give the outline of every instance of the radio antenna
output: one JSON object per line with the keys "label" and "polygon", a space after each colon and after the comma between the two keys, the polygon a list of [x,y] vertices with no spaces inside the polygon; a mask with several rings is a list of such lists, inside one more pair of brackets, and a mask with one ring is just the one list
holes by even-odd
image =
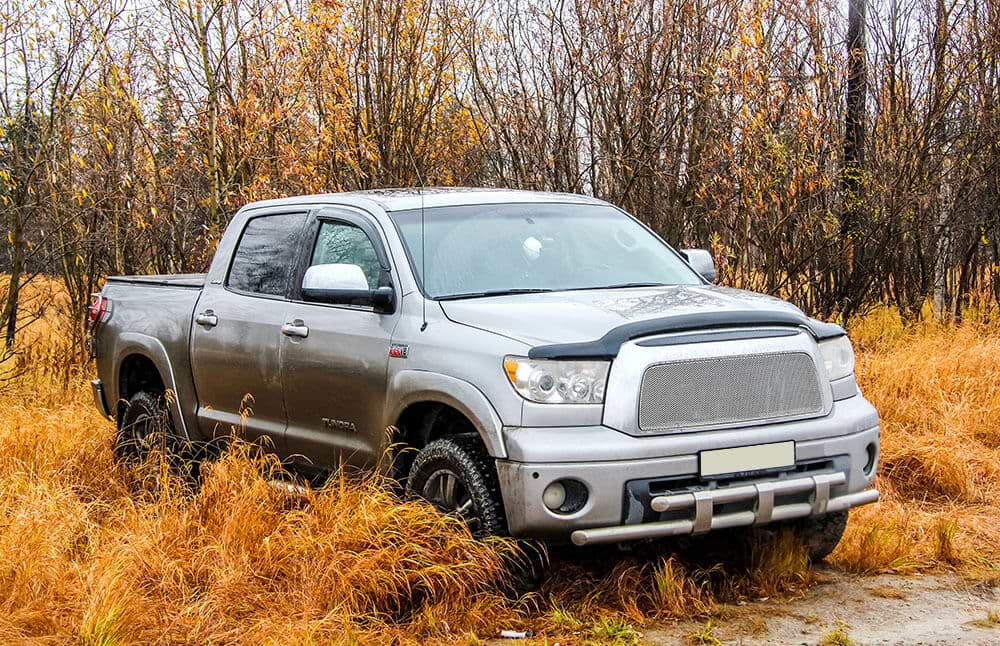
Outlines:
{"label": "radio antenna", "polygon": [[[420,197],[421,255],[421,282],[426,286],[426,261],[425,238],[425,222],[424,199],[423,183],[418,174],[418,180],[420,183],[419,193]],[[421,294],[422,312],[422,324],[420,328],[421,332],[425,331],[428,325],[426,315],[426,295]]]}
{"label": "radio antenna", "polygon": [[[420,196],[420,254],[421,258],[420,283],[425,286],[427,285],[426,274],[425,228],[424,191],[424,183],[423,178],[413,156],[412,141],[406,150],[418,183],[418,192]],[[421,332],[425,331],[428,325],[426,314],[426,302],[427,298],[425,294],[421,293],[422,315],[422,324],[420,328]]]}

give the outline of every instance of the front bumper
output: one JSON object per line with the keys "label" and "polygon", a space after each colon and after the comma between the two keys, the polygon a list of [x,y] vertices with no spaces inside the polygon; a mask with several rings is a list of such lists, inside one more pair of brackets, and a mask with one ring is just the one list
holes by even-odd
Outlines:
{"label": "front bumper", "polygon": [[[815,515],[843,511],[855,506],[877,502],[880,493],[874,489],[830,497],[831,487],[845,484],[846,478],[842,472],[770,481],[655,497],[651,506],[654,511],[663,512],[694,508],[694,518],[572,531],[571,540],[578,545],[604,543],[698,533],[741,526],[758,525]],[[716,505],[729,504],[745,500],[754,502],[753,510],[715,514]],[[808,493],[809,502],[790,502],[776,505],[776,497]]]}
{"label": "front bumper", "polygon": [[[506,435],[510,459],[496,461],[510,531],[514,536],[563,541],[571,538],[577,544],[615,542],[701,532],[728,527],[758,524],[838,511],[877,500],[878,493],[868,488],[874,480],[878,455],[879,433],[877,413],[861,396],[836,402],[832,413],[822,418],[752,428],[634,439],[602,426],[577,429],[516,429]],[[795,440],[795,470],[756,474],[741,478],[699,478],[699,450],[768,443]],[[568,514],[553,513],[541,501],[546,486],[559,479],[576,479],[587,488],[587,501],[578,511]],[[561,461],[518,461],[518,457],[550,456],[558,451]],[[576,430],[578,442],[553,444],[556,437],[565,437]],[[593,460],[595,448],[605,455],[604,460]],[[554,432],[542,443],[546,430]]]}

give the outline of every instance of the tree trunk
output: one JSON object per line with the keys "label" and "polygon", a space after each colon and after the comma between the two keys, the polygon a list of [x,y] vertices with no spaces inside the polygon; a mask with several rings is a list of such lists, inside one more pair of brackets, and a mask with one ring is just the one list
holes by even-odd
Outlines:
{"label": "tree trunk", "polygon": [[843,258],[841,265],[838,305],[843,315],[848,316],[861,302],[871,269],[865,249],[862,220],[864,210],[863,193],[864,188],[866,96],[867,87],[865,22],[866,18],[866,0],[849,0],[847,43],[848,51],[848,67],[845,124],[844,154],[840,180],[841,190],[841,207],[840,230]]}
{"label": "tree trunk", "polygon": [[10,233],[11,255],[11,262],[10,279],[1,318],[5,326],[4,347],[9,351],[14,344],[16,335],[20,285],[21,278],[24,268],[23,229],[23,220],[19,208],[15,206],[11,210],[11,226]]}
{"label": "tree trunk", "polygon": [[842,209],[841,232],[845,238],[857,229],[862,209],[859,202],[865,163],[865,123],[867,80],[866,71],[866,39],[865,34],[866,0],[849,0],[849,22],[847,38],[848,55],[847,99],[845,125],[844,160],[842,175],[842,186],[845,202]]}

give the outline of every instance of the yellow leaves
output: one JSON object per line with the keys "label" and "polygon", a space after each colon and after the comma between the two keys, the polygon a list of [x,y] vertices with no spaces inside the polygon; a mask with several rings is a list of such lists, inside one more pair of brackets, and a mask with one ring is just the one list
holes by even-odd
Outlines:
{"label": "yellow leaves", "polygon": [[82,207],[84,200],[89,200],[92,206],[93,201],[90,197],[89,192],[85,186],[80,188],[73,193],[73,198],[77,203],[77,205]]}

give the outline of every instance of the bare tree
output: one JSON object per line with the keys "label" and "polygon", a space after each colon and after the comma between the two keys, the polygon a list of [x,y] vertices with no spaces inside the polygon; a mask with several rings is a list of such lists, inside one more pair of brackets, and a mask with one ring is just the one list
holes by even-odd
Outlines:
{"label": "bare tree", "polygon": [[0,321],[8,349],[39,308],[26,308],[24,286],[42,273],[60,277],[71,316],[80,316],[90,293],[108,273],[202,270],[230,214],[246,201],[288,194],[423,183],[493,185],[590,193],[623,205],[675,244],[710,246],[728,283],[790,297],[811,313],[846,319],[877,303],[891,303],[906,317],[916,317],[930,298],[938,316],[960,316],[970,305],[985,313],[1000,304],[1000,8],[982,0],[852,0],[845,6],[801,0],[746,4],[730,0],[623,0],[518,0],[500,4],[476,0],[175,0],[138,5],[123,13],[124,0],[1,0],[3,76],[0,97],[0,217],[5,225]]}

